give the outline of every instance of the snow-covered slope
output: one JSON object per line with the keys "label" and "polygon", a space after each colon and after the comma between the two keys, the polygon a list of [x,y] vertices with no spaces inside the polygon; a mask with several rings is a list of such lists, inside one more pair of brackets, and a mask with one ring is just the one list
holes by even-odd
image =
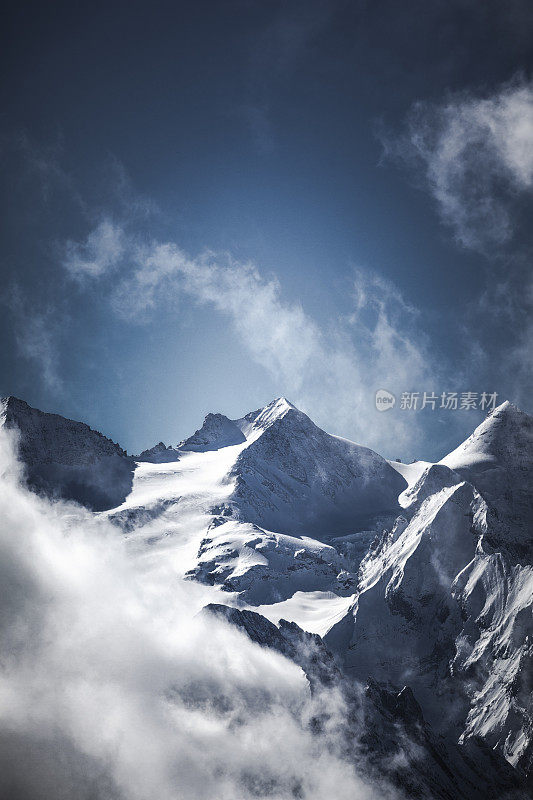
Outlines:
{"label": "snow-covered slope", "polygon": [[[205,585],[218,587],[243,602],[255,605],[283,603],[297,593],[312,596],[312,605],[317,607],[317,593],[333,593],[336,598],[345,598],[355,591],[357,567],[377,529],[392,521],[398,508],[397,496],[406,483],[382,458],[366,448],[324,433],[283,397],[235,421],[218,414],[208,414],[202,427],[170,453],[163,444],[142,455],[145,462],[137,467],[132,494],[111,517],[134,537],[150,543],[151,551],[161,548],[179,563],[180,573]],[[329,544],[322,543],[340,530],[350,532]],[[292,608],[301,621],[300,604]],[[145,490],[154,487],[150,497]],[[315,616],[324,616],[317,608]]]}
{"label": "snow-covered slope", "polygon": [[452,469],[474,485],[486,500],[493,511],[491,530],[487,533],[495,545],[510,548],[515,555],[533,556],[533,419],[507,401],[494,410],[464,443],[443,459],[441,463]]}
{"label": "snow-covered slope", "polygon": [[[112,520],[137,559],[142,574],[154,587],[162,573],[185,579],[199,608],[208,602],[261,611],[262,618],[234,615],[273,635],[272,622],[287,635],[289,622],[320,636],[336,655],[346,685],[370,684],[371,710],[363,722],[369,752],[387,743],[382,757],[399,758],[393,738],[398,725],[408,733],[411,756],[419,746],[429,759],[418,781],[409,782],[408,769],[393,771],[408,795],[445,798],[496,797],[533,769],[533,515],[532,511],[533,419],[506,402],[494,411],[461,446],[436,464],[388,462],[369,449],[324,432],[283,397],[234,421],[220,414],[208,414],[201,428],[174,448],[161,443],[139,455],[131,485],[132,460],[114,443],[82,424],[32,409],[11,397],[2,404],[2,423],[20,429],[20,452],[33,485],[92,504]],[[455,760],[450,768],[442,769],[443,758]],[[375,762],[386,771],[381,755]]]}
{"label": "snow-covered slope", "polygon": [[512,763],[531,770],[533,738],[532,672],[533,636],[533,568],[529,557],[532,534],[530,511],[532,451],[531,444],[532,419],[506,403],[483,422],[471,437],[438,465],[431,465],[403,496],[406,515],[372,547],[361,565],[358,589],[352,607],[329,632],[325,640],[342,655],[346,668],[355,678],[385,680],[399,687],[408,683],[432,728],[461,742],[478,736]]}
{"label": "snow-covered slope", "polygon": [[199,547],[196,565],[186,575],[204,583],[219,584],[228,592],[236,592],[250,604],[278,603],[291,597],[296,592],[330,591],[342,596],[353,594],[356,578],[348,573],[345,560],[334,548],[308,537],[295,537],[272,532],[251,524],[215,517]]}
{"label": "snow-covered slope", "polygon": [[70,420],[56,414],[45,413],[33,408],[19,398],[9,397],[0,400],[0,424],[17,430],[19,435],[19,455],[25,467],[28,481],[33,488],[49,495],[75,500],[95,510],[99,510],[116,506],[131,490],[134,465],[133,461],[120,446],[83,423]]}
{"label": "snow-covered slope", "polygon": [[326,433],[319,428],[304,414],[282,398],[269,405],[255,417],[247,434],[250,444],[240,454],[232,471],[236,483],[229,508],[240,518],[272,530],[295,535],[310,535],[323,540],[362,529],[378,516],[399,513],[398,496],[405,487],[405,480],[380,456],[369,449]]}
{"label": "snow-covered slope", "polygon": [[[365,529],[358,539],[356,519],[351,526],[352,536],[334,547],[317,540],[300,529],[298,537],[291,535],[294,513],[286,508],[287,520],[280,516],[278,528],[267,528],[248,520],[262,512],[260,508],[241,505],[239,493],[240,456],[270,431],[288,410],[301,414],[285,401],[280,400],[239,420],[227,421],[236,427],[243,441],[215,449],[208,435],[213,432],[217,441],[221,428],[226,432],[231,429],[216,415],[208,415],[204,427],[192,437],[195,450],[188,450],[183,442],[175,459],[166,459],[168,449],[163,445],[151,454],[151,459],[138,464],[131,494],[121,506],[108,513],[139,548],[149,545],[151,560],[155,563],[165,558],[174,565],[178,574],[208,586],[218,587],[237,601],[254,605],[282,603],[297,593],[312,595],[314,607],[318,604],[317,593],[331,593],[337,598],[346,598],[355,590],[357,566],[374,531]],[[310,494],[310,485],[295,483],[293,500],[301,505]],[[317,502],[331,505],[331,498],[317,492]],[[338,442],[313,426],[317,436]],[[279,468],[277,476],[286,482],[290,480]],[[299,608],[294,606],[296,618],[301,619]],[[301,415],[308,425],[313,425],[305,415]],[[371,452],[353,445],[353,449]],[[405,484],[398,478],[399,489]]]}
{"label": "snow-covered slope", "polygon": [[389,464],[406,480],[408,487],[412,486],[421,476],[425,470],[430,464],[431,462],[416,460],[410,463],[404,463],[400,461],[389,461]]}

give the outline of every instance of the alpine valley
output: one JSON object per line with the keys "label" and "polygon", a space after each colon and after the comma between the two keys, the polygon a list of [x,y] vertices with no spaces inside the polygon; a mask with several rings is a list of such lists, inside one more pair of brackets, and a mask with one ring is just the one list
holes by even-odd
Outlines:
{"label": "alpine valley", "polygon": [[[0,426],[15,440],[20,465],[19,490],[32,493],[63,522],[79,508],[98,537],[99,524],[106,526],[126,550],[140,583],[156,592],[159,579],[174,581],[190,598],[190,618],[239,631],[238,639],[275,657],[281,675],[296,672],[303,677],[311,711],[302,725],[318,746],[355,770],[370,793],[345,796],[471,800],[533,798],[533,418],[506,401],[487,416],[466,441],[438,462],[392,463],[366,447],[325,432],[283,397],[238,419],[210,413],[192,436],[172,446],[161,442],[135,457],[84,424],[33,409],[21,400],[10,397],[0,402]],[[260,781],[256,764],[233,798],[319,798],[335,800],[345,795],[332,784],[327,794],[311,793],[300,780],[292,783],[274,775]],[[224,700],[206,683],[194,702],[224,706]],[[116,779],[107,797],[131,797]],[[175,798],[190,797],[177,775]],[[163,682],[157,691],[168,700],[172,688]],[[139,789],[140,798],[156,796]],[[227,796],[221,788],[212,800]]]}

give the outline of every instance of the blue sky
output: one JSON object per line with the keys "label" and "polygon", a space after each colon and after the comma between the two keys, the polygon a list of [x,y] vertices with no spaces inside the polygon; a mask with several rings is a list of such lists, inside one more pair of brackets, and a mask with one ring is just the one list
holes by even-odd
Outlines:
{"label": "blue sky", "polygon": [[[526,2],[413,2],[249,2],[21,4],[11,8],[4,27],[0,162],[2,166],[2,340],[0,393],[21,396],[33,405],[87,421],[135,452],[162,439],[173,444],[197,428],[209,410],[236,417],[284,394],[326,429],[374,447],[388,457],[434,458],[453,448],[482,418],[481,412],[439,409],[410,412],[398,407],[401,392],[493,391],[532,412],[531,194],[533,183],[532,13]],[[373,395],[381,387],[398,395],[396,408],[377,413]]]}

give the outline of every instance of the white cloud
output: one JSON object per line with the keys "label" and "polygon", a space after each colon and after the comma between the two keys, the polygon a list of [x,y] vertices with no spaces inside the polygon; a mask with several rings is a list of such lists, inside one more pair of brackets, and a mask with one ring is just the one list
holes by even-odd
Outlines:
{"label": "white cloud", "polygon": [[287,304],[282,300],[280,283],[274,278],[265,280],[254,265],[237,262],[229,257],[208,253],[196,259],[189,258],[175,244],[165,243],[136,249],[137,266],[132,275],[119,284],[113,297],[114,308],[123,315],[133,318],[167,299],[187,295],[200,304],[208,304],[230,319],[232,325],[255,359],[284,382],[290,382],[292,388],[297,390],[301,386],[305,371],[313,355],[320,346],[320,330],[298,304]]}
{"label": "white cloud", "polygon": [[443,104],[416,103],[408,119],[406,136],[394,142],[384,142],[388,154],[414,161],[423,167],[426,183],[436,200],[443,220],[453,229],[456,239],[466,247],[481,250],[503,244],[512,238],[514,231],[514,205],[518,197],[531,193],[533,186],[533,83],[516,79],[485,98],[466,93],[452,96]]}
{"label": "white cloud", "polygon": [[[424,333],[418,326],[418,311],[406,301],[397,288],[390,282],[375,274],[357,270],[354,284],[354,293],[357,309],[350,319],[360,341],[367,337],[369,348],[368,356],[374,370],[374,382],[381,382],[398,390],[400,386],[406,391],[422,383],[427,390],[436,375],[431,373]],[[361,317],[365,311],[370,313],[370,318],[365,320]]]}
{"label": "white cloud", "polygon": [[95,229],[90,232],[85,242],[80,244],[70,240],[66,242],[63,266],[74,276],[80,278],[86,276],[96,277],[105,273],[117,265],[124,252],[124,235],[121,227],[116,225],[108,219],[103,219]]}
{"label": "white cloud", "polygon": [[[529,410],[531,399],[531,294],[528,288],[531,256],[529,231],[523,224],[531,214],[531,201],[533,194],[533,81],[517,78],[484,97],[465,92],[449,96],[448,101],[437,104],[417,103],[408,117],[406,134],[398,139],[384,142],[387,154],[403,159],[422,172],[425,186],[435,198],[442,220],[451,228],[459,244],[489,256],[491,269],[489,281],[480,291],[477,301],[469,306],[468,320],[464,323],[465,361],[478,376],[484,375],[486,381],[498,381],[503,395]],[[480,332],[491,342],[488,348]]]}
{"label": "white cloud", "polygon": [[252,644],[245,636],[223,624],[194,617],[203,600],[189,585],[183,587],[171,570],[151,585],[123,538],[106,522],[73,505],[52,503],[20,488],[11,435],[0,429],[0,577],[3,589],[0,604],[0,643],[2,654],[0,677],[0,795],[35,800],[44,796],[60,800],[89,797],[99,800],[201,800],[268,797],[318,800],[335,795],[336,800],[369,799],[377,796],[344,758],[336,754],[336,724],[322,737],[313,736],[308,722],[317,709],[301,670],[280,655]]}

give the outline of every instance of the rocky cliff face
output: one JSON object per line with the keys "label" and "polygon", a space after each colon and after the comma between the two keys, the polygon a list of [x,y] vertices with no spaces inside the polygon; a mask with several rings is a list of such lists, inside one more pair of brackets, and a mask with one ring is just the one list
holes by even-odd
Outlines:
{"label": "rocky cliff face", "polygon": [[442,461],[442,465],[428,468],[411,491],[403,494],[409,519],[382,537],[363,560],[352,610],[325,637],[342,655],[347,670],[359,679],[373,678],[411,686],[425,716],[435,730],[464,742],[478,736],[512,763],[531,771],[533,719],[531,686],[533,642],[533,567],[528,557],[532,534],[530,508],[532,452],[531,419],[506,403],[482,423],[467,442]]}
{"label": "rocky cliff face", "polygon": [[196,452],[203,452],[215,450],[228,446],[243,443],[246,439],[242,431],[236,422],[231,420],[219,413],[215,414],[210,413],[206,416],[202,427],[196,431],[193,435],[179,444],[177,449]]}
{"label": "rocky cliff face", "polygon": [[20,458],[25,467],[27,480],[31,487],[50,496],[78,501],[94,510],[101,510],[118,505],[131,490],[134,466],[134,462],[120,446],[85,424],[64,418],[58,415],[45,413],[31,407],[23,401],[13,397],[0,400],[0,424],[17,431]]}
{"label": "rocky cliff face", "polygon": [[152,463],[166,463],[178,460],[180,451],[170,445],[168,446],[161,442],[160,442],[152,447],[141,452],[138,456],[134,456],[136,461],[144,461]]}

